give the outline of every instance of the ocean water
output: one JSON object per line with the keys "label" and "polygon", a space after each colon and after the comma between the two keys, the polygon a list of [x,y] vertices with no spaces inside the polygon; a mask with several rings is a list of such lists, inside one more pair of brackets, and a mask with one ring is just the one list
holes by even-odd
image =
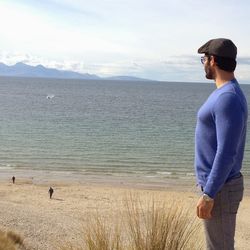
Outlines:
{"label": "ocean water", "polygon": [[[22,170],[71,173],[80,176],[96,176],[102,178],[110,177],[119,178],[141,177],[149,181],[179,178],[193,178],[194,146],[194,132],[196,121],[196,114],[200,106],[214,89],[214,83],[182,83],[160,82],[102,81],[68,80],[25,78],[2,78],[0,80],[0,114],[1,118],[0,129],[0,171],[13,170]],[[243,171],[246,176],[250,176],[250,136],[248,132],[248,134]],[[248,100],[250,96],[250,85],[242,85]]]}

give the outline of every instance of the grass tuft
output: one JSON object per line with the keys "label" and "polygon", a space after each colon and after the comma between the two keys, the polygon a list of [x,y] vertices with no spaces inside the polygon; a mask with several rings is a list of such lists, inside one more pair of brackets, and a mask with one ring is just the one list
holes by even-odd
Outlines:
{"label": "grass tuft", "polygon": [[[161,201],[156,202],[154,199],[144,202],[141,201],[139,197],[131,195],[125,199],[124,204],[125,210],[112,217],[113,221],[104,220],[104,217],[97,213],[90,221],[85,228],[83,235],[84,246],[74,248],[71,244],[70,250],[185,250],[200,250],[203,246],[203,241],[200,236],[200,223],[195,217],[195,215],[192,210],[185,206],[182,202],[174,201],[166,203]],[[59,249],[63,250],[66,248],[61,248]]]}
{"label": "grass tuft", "polygon": [[96,217],[92,218],[92,219],[87,226],[85,230],[84,239],[86,246],[87,250],[100,250],[98,249],[107,250],[123,250],[121,238],[121,233],[120,228],[118,224],[115,224],[113,228],[111,227],[109,223],[99,216],[97,215]]}
{"label": "grass tuft", "polygon": [[127,211],[128,231],[130,241],[130,245],[129,249],[140,250],[163,250],[202,249],[202,243],[197,236],[200,228],[200,223],[194,219],[194,216],[189,209],[181,205],[176,200],[168,203],[162,202],[158,203],[154,200],[148,201],[145,209],[141,201],[130,196],[130,199],[125,202]]}
{"label": "grass tuft", "polygon": [[0,231],[0,250],[16,250],[17,248],[17,246],[22,247],[24,250],[25,248],[23,244],[23,239],[17,234],[11,231],[7,232]]}

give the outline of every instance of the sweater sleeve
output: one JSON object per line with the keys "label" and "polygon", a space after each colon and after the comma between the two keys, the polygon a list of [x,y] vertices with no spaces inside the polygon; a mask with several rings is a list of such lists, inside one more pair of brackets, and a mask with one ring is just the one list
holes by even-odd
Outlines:
{"label": "sweater sleeve", "polygon": [[237,156],[237,151],[239,144],[239,139],[243,130],[244,124],[243,120],[244,120],[242,107],[238,96],[233,93],[228,92],[220,95],[217,101],[214,106],[212,111],[215,122],[216,128],[217,145],[217,149],[215,157],[211,171],[208,177],[208,180],[204,189],[204,193],[208,194],[210,197],[214,198],[217,193],[219,192],[223,185],[226,181],[235,163]]}

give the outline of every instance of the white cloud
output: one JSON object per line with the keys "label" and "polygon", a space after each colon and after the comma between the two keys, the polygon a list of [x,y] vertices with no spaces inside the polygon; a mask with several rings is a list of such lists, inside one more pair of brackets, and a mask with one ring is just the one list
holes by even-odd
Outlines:
{"label": "white cloud", "polygon": [[[250,56],[249,47],[250,38],[243,28],[248,27],[250,23],[248,18],[250,6],[249,2],[244,0],[239,3],[232,1],[219,1],[211,0],[205,11],[202,2],[195,0],[177,1],[165,0],[140,0],[136,1],[128,0],[95,0],[89,1],[67,0],[21,1],[12,0],[0,2],[0,17],[1,49],[6,52],[2,54],[0,60],[13,65],[16,61],[22,61],[32,65],[43,64],[44,66],[102,75],[130,75],[163,80],[188,80],[197,79],[203,80],[204,76],[196,51],[198,47],[212,37],[231,37],[238,47],[240,57]],[[241,79],[250,79],[247,66],[239,67],[238,71]],[[233,15],[237,18],[226,18]],[[225,14],[221,14],[222,6]],[[217,8],[213,9],[215,3]]]}
{"label": "white cloud", "polygon": [[[203,66],[201,65],[199,56],[192,56],[186,55],[169,57],[165,60],[161,61],[155,60],[143,60],[127,61],[129,60],[117,61],[111,63],[105,60],[98,63],[80,61],[76,60],[62,60],[50,59],[39,57],[35,57],[29,54],[0,52],[0,61],[12,66],[17,62],[22,62],[34,66],[40,64],[50,68],[56,68],[60,70],[69,70],[81,73],[95,74],[104,77],[119,75],[127,75],[151,79],[166,81],[181,81],[202,82],[206,81]],[[248,62],[248,58],[238,58],[239,62],[236,71],[236,77],[240,80],[246,81],[250,79],[250,65],[245,62]]]}

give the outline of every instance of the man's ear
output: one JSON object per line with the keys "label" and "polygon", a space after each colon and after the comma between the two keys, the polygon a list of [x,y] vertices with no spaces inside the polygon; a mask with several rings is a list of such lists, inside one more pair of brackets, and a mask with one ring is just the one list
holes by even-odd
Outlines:
{"label": "man's ear", "polygon": [[214,56],[211,56],[210,59],[210,64],[211,66],[215,66],[216,64]]}

